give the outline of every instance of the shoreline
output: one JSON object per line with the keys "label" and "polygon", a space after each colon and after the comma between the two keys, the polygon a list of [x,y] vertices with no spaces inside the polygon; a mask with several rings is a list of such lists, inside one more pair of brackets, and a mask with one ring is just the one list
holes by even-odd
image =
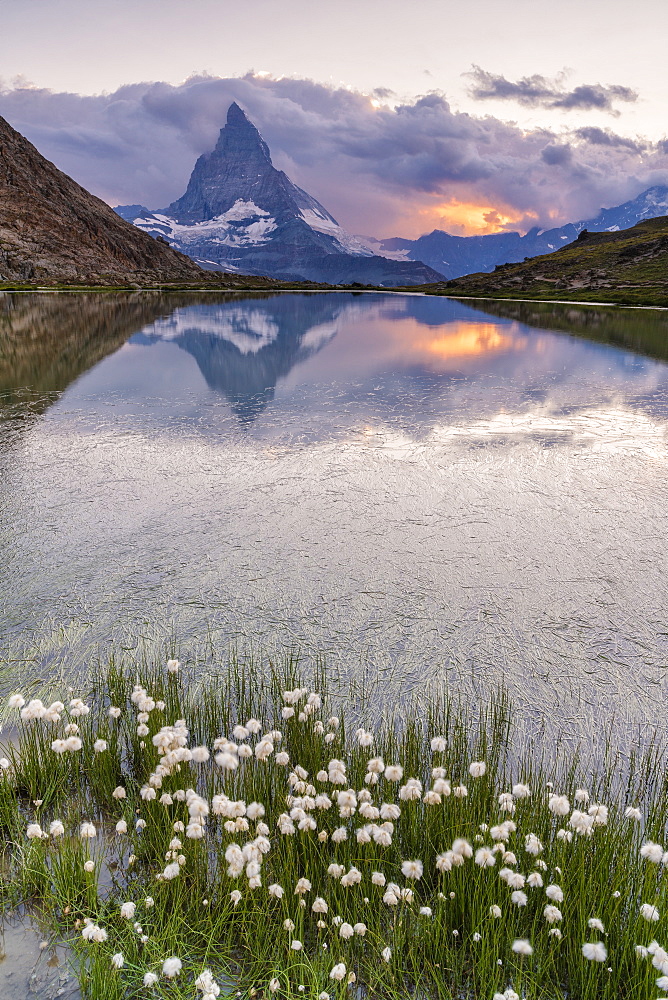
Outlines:
{"label": "shoreline", "polygon": [[411,290],[411,286],[406,286],[406,290],[398,288],[366,287],[362,288],[337,286],[312,288],[295,286],[286,287],[212,288],[208,286],[130,286],[90,286],[56,287],[40,286],[0,287],[0,294],[33,294],[130,293],[157,292],[162,293],[176,292],[183,293],[239,294],[248,295],[273,293],[330,294],[334,293],[407,295],[437,297],[459,301],[486,302],[522,302],[544,304],[584,306],[624,309],[668,311],[668,305],[628,303],[616,301],[572,299],[552,299],[487,295],[483,296],[450,294],[421,290]]}

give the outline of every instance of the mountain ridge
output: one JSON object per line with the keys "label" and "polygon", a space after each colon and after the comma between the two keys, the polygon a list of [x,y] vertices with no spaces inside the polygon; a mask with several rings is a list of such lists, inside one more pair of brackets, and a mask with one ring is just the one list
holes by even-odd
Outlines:
{"label": "mountain ridge", "polygon": [[172,248],[147,237],[119,218],[110,206],[87,191],[49,161],[22,135],[0,116],[0,281],[78,282],[95,284],[182,281],[194,282],[200,279],[202,271],[194,262]]}

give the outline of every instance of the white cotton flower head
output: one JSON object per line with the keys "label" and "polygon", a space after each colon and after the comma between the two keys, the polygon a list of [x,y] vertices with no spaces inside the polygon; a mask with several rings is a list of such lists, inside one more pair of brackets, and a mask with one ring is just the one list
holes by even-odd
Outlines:
{"label": "white cotton flower head", "polygon": [[82,937],[86,940],[95,943],[103,943],[108,940],[107,930],[92,922],[85,924],[82,930]]}
{"label": "white cotton flower head", "polygon": [[578,788],[574,794],[574,799],[575,803],[580,804],[586,806],[590,799],[589,793],[586,789]]}
{"label": "white cotton flower head", "polygon": [[326,901],[321,897],[316,897],[311,907],[312,912],[317,913],[328,913],[328,905]]}
{"label": "white cotton flower head", "polygon": [[404,877],[410,879],[417,880],[421,878],[423,874],[423,864],[421,860],[417,860],[411,861],[407,860],[402,862],[401,871]]}
{"label": "white cotton flower head", "polygon": [[512,944],[511,948],[514,953],[524,956],[529,956],[533,954],[533,949],[529,941],[525,939],[515,939]]}
{"label": "white cotton flower head", "polygon": [[567,796],[551,794],[548,799],[548,809],[555,815],[560,816],[564,816],[568,814],[570,810],[570,804]]}
{"label": "white cotton flower head", "polygon": [[453,842],[451,850],[454,855],[459,855],[463,858],[471,858],[473,855],[473,849],[470,843],[465,838],[458,838]]}
{"label": "white cotton flower head", "polygon": [[165,960],[162,967],[163,974],[168,978],[175,978],[180,972],[182,968],[182,961],[177,957],[173,956]]}
{"label": "white cotton flower head", "polygon": [[501,908],[498,905],[494,904],[490,906],[489,912],[491,917],[495,919],[501,918],[502,914]]}
{"label": "white cotton flower head", "polygon": [[383,773],[387,781],[398,782],[402,780],[403,776],[403,767],[399,765],[386,765]]}
{"label": "white cotton flower head", "polygon": [[348,872],[343,875],[340,880],[341,885],[346,888],[361,882],[362,876],[361,872],[355,867],[351,867]]}
{"label": "white cotton flower head", "polygon": [[531,796],[531,790],[529,786],[525,784],[520,783],[516,783],[512,788],[512,794],[515,799],[519,800],[527,798]]}
{"label": "white cotton flower head", "polygon": [[468,795],[468,790],[467,786],[461,784],[452,788],[452,793],[455,798],[462,799],[466,798]]}
{"label": "white cotton flower head", "polygon": [[131,901],[122,903],[120,910],[120,914],[122,918],[129,920],[134,918],[136,909],[136,904]]}
{"label": "white cotton flower head", "polygon": [[640,808],[630,806],[626,808],[626,809],[624,814],[625,818],[634,820],[635,821],[640,821],[642,818],[642,814]]}
{"label": "white cotton flower head", "polygon": [[337,981],[341,981],[346,977],[347,971],[346,967],[344,963],[339,963],[334,966],[330,972],[330,979]]}
{"label": "white cotton flower head", "polygon": [[340,879],[343,875],[345,871],[345,867],[343,865],[335,863],[331,863],[327,870],[327,874],[335,878]]}
{"label": "white cotton flower head", "polygon": [[353,926],[353,930],[357,936],[365,936],[367,930],[367,926],[362,922],[356,922]]}
{"label": "white cotton flower head", "polygon": [[117,834],[123,834],[127,833],[128,828],[126,820],[122,819],[116,823],[115,829]]}
{"label": "white cotton flower head", "polygon": [[196,763],[206,763],[210,757],[209,749],[205,746],[197,746],[192,748],[191,755],[192,761]]}
{"label": "white cotton flower head", "polygon": [[592,818],[594,826],[603,826],[607,825],[609,812],[608,808],[605,804],[595,803],[588,808],[588,815]]}
{"label": "white cotton flower head", "polygon": [[384,874],[373,870],[371,878],[372,884],[383,887],[386,883],[386,878]]}
{"label": "white cotton flower head", "polygon": [[447,740],[442,736],[436,736],[431,739],[431,744],[430,744],[432,752],[443,752],[447,750]]}
{"label": "white cotton flower head", "polygon": [[50,836],[55,838],[56,837],[63,836],[65,831],[62,821],[55,820],[50,823],[49,832]]}
{"label": "white cotton flower head", "polygon": [[582,947],[582,953],[585,958],[592,961],[603,962],[607,959],[607,950],[603,942],[587,942]]}
{"label": "white cotton flower head", "polygon": [[219,996],[221,991],[210,970],[205,968],[195,982],[195,986],[203,995],[201,1000],[214,1000]]}
{"label": "white cotton flower head", "polygon": [[108,749],[108,744],[106,740],[102,739],[97,739],[93,745],[94,752],[98,753],[102,753]]}
{"label": "white cotton flower head", "polygon": [[303,947],[303,943],[297,939],[293,939],[290,946],[292,950],[296,951],[300,951]]}
{"label": "white cotton flower head", "polygon": [[390,947],[385,947],[381,952],[381,956],[384,962],[388,963],[390,962],[392,953]]}
{"label": "white cotton flower head", "polygon": [[659,864],[662,862],[664,853],[662,845],[647,840],[640,848],[640,856],[655,864]]}
{"label": "white cotton flower head", "polygon": [[143,978],[143,985],[146,987],[151,987],[157,984],[159,979],[158,975],[152,972],[146,972]]}
{"label": "white cotton flower head", "polygon": [[85,862],[83,866],[84,870],[88,873],[92,873],[95,869],[95,865],[93,861],[89,859]]}
{"label": "white cotton flower head", "polygon": [[83,822],[80,826],[80,831],[79,831],[81,839],[91,839],[96,837],[97,833],[96,829],[93,823],[89,822]]}
{"label": "white cotton flower head", "polygon": [[469,774],[474,778],[478,778],[484,776],[486,772],[487,768],[485,761],[473,761],[469,766]]}
{"label": "white cotton flower head", "polygon": [[339,928],[339,933],[341,937],[345,940],[352,938],[354,934],[354,929],[352,925],[346,922],[342,922]]}
{"label": "white cotton flower head", "polygon": [[178,673],[181,664],[178,659],[169,659],[166,664],[166,668],[168,672],[174,674]]}
{"label": "white cotton flower head", "polygon": [[20,693],[16,693],[9,697],[8,702],[8,708],[20,710],[26,703],[25,699]]}
{"label": "white cotton flower head", "polygon": [[562,920],[562,913],[559,908],[552,904],[547,904],[543,911],[544,918],[549,923],[554,923]]}
{"label": "white cotton flower head", "polygon": [[118,800],[125,799],[126,797],[126,789],[122,786],[117,786],[112,793],[112,797]]}
{"label": "white cotton flower head", "polygon": [[114,968],[119,969],[123,968],[124,964],[124,958],[123,954],[119,952],[115,954],[111,957],[111,963]]}
{"label": "white cotton flower head", "polygon": [[527,877],[526,882],[531,888],[542,888],[544,883],[543,882],[543,878],[539,872],[534,871],[530,873]]}
{"label": "white cotton flower head", "polygon": [[380,807],[380,818],[387,821],[395,821],[399,819],[401,815],[401,809],[396,803],[382,803]]}
{"label": "white cotton flower head", "polygon": [[528,901],[527,895],[523,891],[517,890],[511,893],[511,902],[519,907],[526,906]]}
{"label": "white cotton flower head", "polygon": [[303,894],[311,890],[312,886],[311,882],[305,877],[301,877],[297,882],[294,892],[296,894]]}
{"label": "white cotton flower head", "polygon": [[522,889],[526,880],[524,875],[509,868],[505,867],[499,871],[499,877],[512,889]]}
{"label": "white cotton flower head", "polygon": [[498,803],[501,810],[513,814],[515,811],[515,803],[514,798],[511,792],[504,792],[499,794],[498,799]]}
{"label": "white cotton flower head", "polygon": [[559,885],[551,884],[546,887],[545,892],[546,896],[551,900],[558,903],[563,902],[564,896],[562,888]]}
{"label": "white cotton flower head", "polygon": [[525,838],[525,848],[526,852],[535,857],[543,851],[543,845],[537,836],[533,833],[529,833]]}
{"label": "white cotton flower head", "polygon": [[362,747],[368,747],[372,745],[373,741],[373,733],[372,733],[361,728],[356,731],[355,735],[359,746]]}
{"label": "white cotton flower head", "polygon": [[481,867],[493,867],[496,861],[496,857],[493,851],[489,847],[483,846],[476,851],[474,860],[477,865]]}
{"label": "white cotton flower head", "polygon": [[602,922],[599,918],[590,918],[588,921],[588,927],[591,929],[596,930],[602,933],[605,933],[605,928]]}
{"label": "white cotton flower head", "polygon": [[656,906],[645,903],[640,906],[640,914],[646,921],[653,922],[660,920],[660,914],[658,909]]}

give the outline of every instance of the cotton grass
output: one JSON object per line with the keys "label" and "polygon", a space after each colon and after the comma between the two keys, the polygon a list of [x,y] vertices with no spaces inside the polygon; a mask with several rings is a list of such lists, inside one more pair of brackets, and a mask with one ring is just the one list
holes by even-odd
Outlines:
{"label": "cotton grass", "polygon": [[[510,753],[510,714],[503,695],[483,707],[478,718],[445,700],[404,711],[404,719],[377,722],[341,699],[331,708],[322,676],[308,686],[290,669],[274,672],[264,685],[238,667],[189,693],[188,667],[172,659],[160,668],[110,667],[89,692],[46,703],[16,691],[8,701],[19,730],[19,745],[4,748],[0,773],[0,817],[11,846],[6,899],[32,896],[73,945],[83,989],[97,1000],[121,1000],[124,996],[216,997],[236,986],[247,996],[338,996],[354,984],[365,996],[462,998],[576,996],[582,1000],[655,997],[656,979],[668,976],[664,918],[668,859],[665,786],[657,750],[636,765],[634,782],[614,793],[615,773],[581,775],[557,759],[544,766]],[[109,865],[113,881],[98,881]]]}

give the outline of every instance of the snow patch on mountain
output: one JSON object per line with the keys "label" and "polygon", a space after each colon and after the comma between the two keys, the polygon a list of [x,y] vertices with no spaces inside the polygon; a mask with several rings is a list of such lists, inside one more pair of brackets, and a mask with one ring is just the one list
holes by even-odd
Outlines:
{"label": "snow patch on mountain", "polygon": [[372,237],[357,235],[355,238],[373,254],[387,259],[404,261],[410,259],[409,255],[410,247],[403,248],[396,250],[391,250],[384,248],[383,241]]}

